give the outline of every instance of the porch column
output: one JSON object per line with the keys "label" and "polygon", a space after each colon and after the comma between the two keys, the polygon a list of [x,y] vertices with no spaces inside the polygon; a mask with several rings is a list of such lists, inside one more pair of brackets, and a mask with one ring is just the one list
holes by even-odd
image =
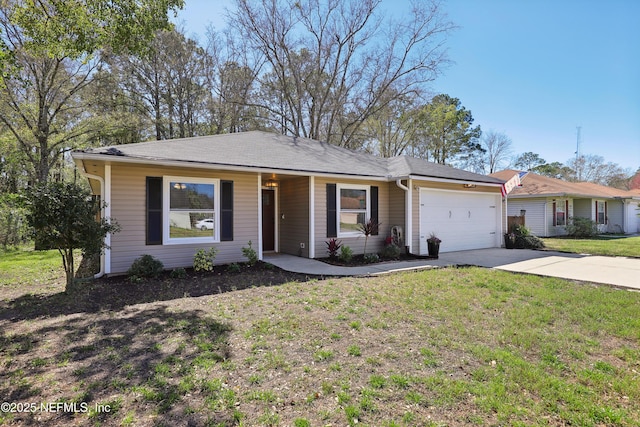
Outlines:
{"label": "porch column", "polygon": [[308,252],[309,254],[309,258],[315,258],[315,193],[314,189],[315,185],[315,177],[310,175],[309,180],[309,244]]}
{"label": "porch column", "polygon": [[263,261],[263,253],[262,224],[263,220],[262,215],[262,177],[261,173],[258,173],[257,186],[257,200],[258,222],[258,259]]}
{"label": "porch column", "polygon": [[[104,208],[104,212],[105,218],[111,218],[111,180],[112,182],[111,165],[109,164],[105,164],[104,177],[104,198],[103,202],[106,203],[106,207]],[[108,246],[105,248],[104,259],[105,264],[104,273],[107,274],[111,274],[111,233],[108,233],[105,238],[105,244]]]}

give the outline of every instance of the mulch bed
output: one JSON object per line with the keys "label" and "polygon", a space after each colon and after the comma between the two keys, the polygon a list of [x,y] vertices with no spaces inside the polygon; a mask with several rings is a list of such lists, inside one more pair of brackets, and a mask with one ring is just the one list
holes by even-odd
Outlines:
{"label": "mulch bed", "polygon": [[242,264],[216,266],[213,272],[196,272],[190,268],[185,270],[185,275],[181,278],[171,277],[171,272],[167,271],[155,278],[149,278],[139,283],[133,283],[125,276],[104,277],[99,279],[89,279],[77,285],[77,290],[70,294],[64,292],[52,293],[40,293],[38,288],[33,288],[31,293],[12,296],[7,294],[0,302],[0,320],[5,319],[18,320],[43,316],[55,316],[83,312],[92,313],[104,310],[117,310],[129,305],[182,298],[217,294],[254,287],[278,285],[289,282],[303,282],[316,278],[310,275],[288,272],[264,262],[259,262],[253,266]]}

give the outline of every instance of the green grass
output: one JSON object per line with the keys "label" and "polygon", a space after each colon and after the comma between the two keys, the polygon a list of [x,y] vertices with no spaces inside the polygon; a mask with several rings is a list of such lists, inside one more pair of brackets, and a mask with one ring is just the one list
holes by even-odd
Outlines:
{"label": "green grass", "polygon": [[543,241],[548,249],[574,253],[585,253],[594,255],[615,256],[640,257],[640,237],[606,236],[590,239],[554,238],[544,238]]}
{"label": "green grass", "polygon": [[[114,409],[108,413],[92,412],[70,416],[41,415],[48,425],[171,425],[186,415],[197,425],[367,425],[371,426],[522,425],[636,426],[640,412],[640,294],[557,279],[476,268],[448,268],[370,278],[349,278],[302,282],[137,305],[114,310],[0,321],[0,388],[7,396],[23,396],[23,400],[92,402]],[[22,415],[0,413],[0,425],[24,425]]]}
{"label": "green grass", "polygon": [[62,265],[62,258],[57,250],[43,251],[36,251],[23,249],[6,250],[8,251],[0,250],[0,286],[9,286],[14,287],[26,285],[51,283],[56,281],[60,282],[64,282],[64,271]]}

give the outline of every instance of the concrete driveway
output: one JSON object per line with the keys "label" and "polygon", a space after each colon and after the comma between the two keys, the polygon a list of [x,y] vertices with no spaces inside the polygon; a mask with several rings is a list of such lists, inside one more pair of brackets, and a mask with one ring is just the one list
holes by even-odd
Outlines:
{"label": "concrete driveway", "polygon": [[471,265],[516,272],[564,278],[636,289],[640,290],[640,259],[621,257],[608,257],[545,251],[494,248],[475,250],[441,253],[438,260],[426,259],[375,264],[358,267],[336,267],[317,260],[304,258],[283,254],[273,254],[265,255],[264,260],[286,270],[291,271],[322,276],[372,276],[394,272],[416,270],[438,266]]}
{"label": "concrete driveway", "polygon": [[473,265],[509,271],[556,277],[611,285],[628,288],[640,289],[640,258],[610,257],[581,254],[573,254],[549,251],[540,251],[520,249],[509,249],[496,248],[488,249],[441,253],[437,265]]}

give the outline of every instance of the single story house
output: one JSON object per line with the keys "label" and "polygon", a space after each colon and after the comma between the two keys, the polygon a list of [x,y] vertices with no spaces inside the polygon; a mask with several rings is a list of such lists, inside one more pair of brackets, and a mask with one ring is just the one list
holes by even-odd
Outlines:
{"label": "single story house", "polygon": [[[640,193],[622,190],[587,182],[569,182],[529,172],[521,178],[521,185],[509,192],[505,205],[508,217],[523,216],[526,225],[536,236],[549,236],[566,235],[566,224],[574,217],[588,218],[596,222],[599,232],[622,233],[631,234],[640,232],[640,222],[639,213]],[[508,180],[519,171],[505,170],[489,175],[497,178]]]}
{"label": "single story house", "polygon": [[196,250],[215,246],[219,250],[216,263],[244,262],[241,250],[251,241],[261,260],[265,252],[278,252],[312,258],[327,257],[327,240],[336,238],[352,248],[355,254],[362,253],[365,240],[357,225],[373,217],[382,223],[378,235],[369,237],[367,251],[380,251],[393,230],[410,253],[427,254],[426,238],[434,231],[442,240],[441,252],[500,246],[502,241],[502,180],[404,156],[385,159],[309,139],[258,131],[149,142],[73,151],[72,155],[77,166],[88,178],[94,193],[107,203],[104,216],[115,218],[122,231],[106,238],[110,247],[103,257],[102,272],[108,274],[125,273],[137,256],[149,254],[161,260],[167,268],[191,266]]}

